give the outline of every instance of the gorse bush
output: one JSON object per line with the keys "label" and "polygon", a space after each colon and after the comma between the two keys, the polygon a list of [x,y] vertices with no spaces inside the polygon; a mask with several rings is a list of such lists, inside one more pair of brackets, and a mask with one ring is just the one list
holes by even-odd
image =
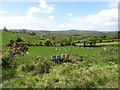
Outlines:
{"label": "gorse bush", "polygon": [[19,38],[15,41],[17,42],[13,42],[13,40],[10,46],[10,48],[8,52],[2,56],[2,65],[4,69],[6,69],[12,67],[12,63],[14,59],[15,61],[16,57],[20,57],[18,56],[20,55],[27,52],[28,51],[28,47],[26,43],[20,38]]}
{"label": "gorse bush", "polygon": [[24,41],[20,38],[19,38],[14,42],[15,41],[10,41],[9,45],[10,47],[9,51],[4,53],[2,57],[2,63],[3,73],[2,71],[3,75],[2,73],[3,77],[3,80],[9,79],[13,78],[16,74],[16,66],[17,68],[16,62],[18,62],[17,59],[20,58],[23,53],[27,53],[25,52],[28,51],[28,47]]}
{"label": "gorse bush", "polygon": [[14,40],[10,40],[8,44],[5,45],[8,46],[12,46],[12,45],[14,42]]}
{"label": "gorse bush", "polygon": [[25,53],[28,51],[28,47],[26,43],[24,42],[17,42],[13,43],[13,44],[10,48],[10,52],[9,50],[10,54],[11,58],[12,57],[18,54]]}

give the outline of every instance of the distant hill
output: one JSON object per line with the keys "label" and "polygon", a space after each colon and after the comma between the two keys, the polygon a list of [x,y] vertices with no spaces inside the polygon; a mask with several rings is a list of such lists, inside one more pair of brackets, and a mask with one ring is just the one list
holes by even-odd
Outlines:
{"label": "distant hill", "polygon": [[83,30],[65,30],[51,31],[37,30],[38,31],[32,30],[27,30],[30,32],[34,32],[43,34],[47,33],[52,34],[64,34],[77,35],[92,35],[90,34],[95,35],[104,35],[113,33],[113,31],[97,31]]}
{"label": "distant hill", "polygon": [[[112,35],[116,33],[116,31],[98,31],[84,30],[58,30],[54,31],[46,30],[26,30],[26,32],[35,32],[37,36],[41,36],[39,35],[43,34],[41,35],[46,34],[50,34],[48,35],[53,34],[58,35],[62,34],[67,35],[80,35],[85,36],[98,35],[111,35],[112,33]],[[10,31],[18,31],[19,33],[20,30],[24,30],[22,29],[7,29]]]}

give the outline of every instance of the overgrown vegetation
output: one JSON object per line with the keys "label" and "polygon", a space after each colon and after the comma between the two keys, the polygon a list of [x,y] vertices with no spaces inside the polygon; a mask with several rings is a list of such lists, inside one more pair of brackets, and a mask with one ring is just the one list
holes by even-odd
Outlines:
{"label": "overgrown vegetation", "polygon": [[[95,46],[101,46],[97,44],[105,44],[101,42],[105,41],[110,40],[110,42],[114,44],[118,39],[112,38],[112,40],[110,39],[111,38],[107,39],[107,35],[97,36],[87,36],[85,37],[77,35],[62,35],[58,36],[53,34],[46,33],[48,34],[41,36],[43,37],[36,36],[36,34],[31,35],[26,32],[26,30],[22,30],[19,34],[19,32],[10,32],[5,28],[4,28],[2,41],[3,41],[2,45],[3,50],[0,51],[3,53],[2,58],[3,71],[2,74],[3,80],[2,84],[2,88],[117,88],[118,86],[118,47],[116,46],[92,47]],[[66,54],[66,53],[70,53],[70,59],[68,60],[58,60],[58,62],[52,61],[49,56],[55,55]],[[81,44],[82,42],[82,47],[78,47],[80,43]],[[101,40],[103,41],[98,41]]]}
{"label": "overgrown vegetation", "polygon": [[[118,49],[119,48],[115,47],[110,49],[104,50],[104,49],[99,52],[99,56],[101,57],[97,57],[94,55],[79,55],[77,60],[73,58],[71,60],[72,62],[55,63],[49,59],[38,57],[26,63],[19,64],[14,71],[11,69],[10,69],[5,77],[8,79],[3,82],[3,88],[117,88],[118,82],[118,58],[116,57]],[[109,51],[112,51],[110,54]],[[19,63],[20,61],[16,62]]]}
{"label": "overgrown vegetation", "polygon": [[28,47],[24,40],[20,38],[16,38],[18,39],[14,42],[15,41],[10,41],[9,45],[10,47],[9,51],[7,53],[3,54],[2,61],[2,65],[3,69],[10,69],[12,66],[13,60],[20,57],[18,56],[24,54],[28,51]]}

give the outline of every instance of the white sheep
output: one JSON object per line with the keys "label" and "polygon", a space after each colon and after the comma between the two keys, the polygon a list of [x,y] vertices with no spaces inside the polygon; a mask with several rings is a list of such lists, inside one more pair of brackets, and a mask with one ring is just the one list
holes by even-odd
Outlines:
{"label": "white sheep", "polygon": [[59,51],[61,49],[56,49],[54,50]]}
{"label": "white sheep", "polygon": [[103,48],[103,50],[106,50],[106,48]]}
{"label": "white sheep", "polygon": [[26,54],[29,54],[29,52],[26,52]]}

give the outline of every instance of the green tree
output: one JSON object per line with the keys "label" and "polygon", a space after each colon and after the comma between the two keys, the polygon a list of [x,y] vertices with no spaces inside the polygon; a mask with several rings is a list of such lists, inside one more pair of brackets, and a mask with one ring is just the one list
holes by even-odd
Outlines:
{"label": "green tree", "polygon": [[71,45],[71,42],[70,42],[68,37],[65,37],[65,39],[64,37],[60,43],[60,46],[66,46]]}
{"label": "green tree", "polygon": [[73,40],[73,36],[71,35],[68,36],[70,42],[71,44]]}
{"label": "green tree", "polygon": [[5,26],[3,29],[4,31],[8,31]]}
{"label": "green tree", "polygon": [[40,41],[39,45],[42,46],[42,42]]}
{"label": "green tree", "polygon": [[24,28],[22,31],[25,35],[26,31]]}
{"label": "green tree", "polygon": [[56,42],[54,40],[53,45],[56,46]]}
{"label": "green tree", "polygon": [[86,42],[89,44],[90,44],[90,46],[96,45],[97,38],[95,37],[89,37]]}
{"label": "green tree", "polygon": [[23,42],[25,41],[21,38],[17,38],[16,42]]}
{"label": "green tree", "polygon": [[86,41],[82,42],[85,44],[83,45],[85,48],[86,44]]}
{"label": "green tree", "polygon": [[50,35],[50,38],[54,41],[56,37],[56,35]]}
{"label": "green tree", "polygon": [[76,46],[75,42],[72,42],[71,44],[72,46]]}
{"label": "green tree", "polygon": [[46,46],[52,46],[52,44],[50,40],[45,40],[47,41],[43,44]]}
{"label": "green tree", "polygon": [[33,36],[37,34],[35,32],[31,32],[31,33],[29,34]]}
{"label": "green tree", "polygon": [[85,47],[87,42],[86,43],[86,39],[83,39],[81,42],[83,43],[83,47]]}

